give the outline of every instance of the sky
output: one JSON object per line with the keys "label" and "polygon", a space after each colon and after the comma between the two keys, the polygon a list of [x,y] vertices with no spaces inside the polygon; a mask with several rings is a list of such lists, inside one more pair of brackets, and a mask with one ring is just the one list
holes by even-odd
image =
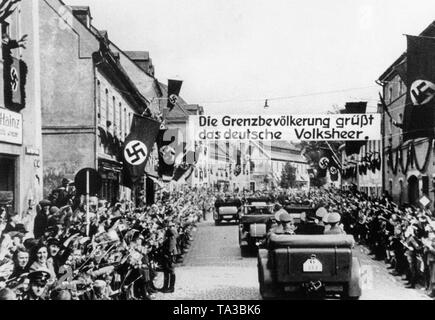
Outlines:
{"label": "sky", "polygon": [[[190,104],[201,104],[208,113],[233,114],[320,114],[338,108],[343,108],[346,102],[369,101],[369,111],[375,111],[380,89],[375,80],[406,50],[406,34],[417,35],[435,19],[435,1],[417,0],[412,1],[396,0],[307,0],[301,1],[285,0],[65,0],[68,5],[90,5],[94,27],[107,31],[111,40],[126,51],[134,50],[149,51],[156,69],[156,77],[162,82],[172,79],[184,80],[181,96]],[[270,109],[264,109],[266,98]]]}

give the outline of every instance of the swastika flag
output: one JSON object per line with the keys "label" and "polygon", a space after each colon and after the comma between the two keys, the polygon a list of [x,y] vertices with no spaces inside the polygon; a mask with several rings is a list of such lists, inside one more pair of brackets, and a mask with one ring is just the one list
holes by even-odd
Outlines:
{"label": "swastika flag", "polygon": [[160,129],[161,123],[155,120],[137,115],[134,115],[130,134],[125,140],[123,152],[124,176],[124,180],[123,184],[130,187],[139,181],[145,174],[145,168],[148,160],[153,150],[154,143],[155,143]]}
{"label": "swastika flag", "polygon": [[167,107],[171,112],[177,104],[179,99],[180,92],[182,87],[183,81],[173,80],[168,80],[168,102]]}
{"label": "swastika flag", "polygon": [[407,95],[403,126],[404,142],[414,139],[427,137],[431,138],[435,136],[435,47],[435,38],[407,36],[408,45],[407,56],[407,86],[408,90]]}
{"label": "swastika flag", "polygon": [[[365,114],[367,110],[367,102],[349,102],[351,103],[346,103],[344,114]],[[362,147],[367,144],[367,141],[347,141],[345,145],[345,151],[347,156],[350,156],[354,154],[359,154]]]}

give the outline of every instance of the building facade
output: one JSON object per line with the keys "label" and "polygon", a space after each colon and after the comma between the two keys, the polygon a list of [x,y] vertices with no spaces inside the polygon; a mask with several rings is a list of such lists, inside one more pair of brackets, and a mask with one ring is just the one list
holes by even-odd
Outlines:
{"label": "building facade", "polygon": [[[383,169],[384,173],[383,180],[384,189],[388,192],[397,203],[403,204],[405,203],[416,204],[421,196],[425,195],[431,199],[433,205],[434,199],[435,166],[432,140],[428,139],[418,139],[404,143],[403,138],[403,131],[400,125],[403,121],[406,103],[407,88],[405,80],[407,61],[405,52],[380,76],[378,82],[382,87],[384,100],[388,109],[388,113],[383,111]],[[433,23],[419,35],[427,37],[435,37],[435,28]]]}
{"label": "building facade", "polygon": [[[16,5],[15,11],[2,24],[2,34],[7,36],[10,40],[7,44],[3,38],[1,65],[3,76],[0,80],[2,90],[0,90],[0,206],[8,206],[8,211],[21,213],[29,208],[29,206],[40,200],[42,196],[43,184],[42,160],[43,154],[41,128],[41,86],[40,69],[41,65],[39,40],[40,34],[38,26],[40,20],[39,11],[40,1],[22,1]],[[13,41],[20,39],[27,34],[26,48],[20,47]]]}
{"label": "building facade", "polygon": [[42,101],[42,128],[44,159],[44,195],[49,194],[51,190],[59,186],[63,178],[73,179],[82,168],[92,168],[99,172],[104,182],[99,197],[112,202],[122,199],[131,199],[136,193],[132,195],[131,190],[122,186],[122,160],[121,155],[123,142],[129,134],[134,114],[150,114],[150,101],[142,94],[151,92],[155,80],[109,40],[108,32],[98,30],[92,26],[92,17],[89,7],[67,7],[59,0],[40,0],[40,22],[41,46],[45,48],[41,53]]}
{"label": "building facade", "polygon": [[382,171],[382,141],[368,141],[367,144],[362,147],[359,153],[348,156],[345,151],[345,146],[340,147],[343,168],[342,181],[342,189],[349,190],[356,187],[358,191],[363,192],[372,197],[381,197],[383,192]]}

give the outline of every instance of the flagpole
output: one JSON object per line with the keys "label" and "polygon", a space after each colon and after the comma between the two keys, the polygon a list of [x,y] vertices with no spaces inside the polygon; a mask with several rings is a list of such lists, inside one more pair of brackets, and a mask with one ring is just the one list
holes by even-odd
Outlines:
{"label": "flagpole", "polygon": [[328,147],[332,153],[332,154],[334,158],[334,159],[339,166],[340,166],[340,171],[342,168],[341,162],[338,157],[335,153],[330,144],[327,140],[326,143],[328,146]]}
{"label": "flagpole", "polygon": [[90,196],[90,183],[89,170],[87,170],[86,173],[86,214],[87,228],[86,233],[89,238],[90,230],[90,212],[89,208]]}

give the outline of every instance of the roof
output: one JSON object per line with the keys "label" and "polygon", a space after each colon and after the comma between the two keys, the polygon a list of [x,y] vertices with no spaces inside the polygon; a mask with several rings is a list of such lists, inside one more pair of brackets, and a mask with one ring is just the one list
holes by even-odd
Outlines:
{"label": "roof", "polygon": [[185,105],[187,106],[183,106],[185,110],[190,114],[188,115],[195,115],[202,114],[204,110],[203,109],[201,106],[197,105]]}
{"label": "roof", "polygon": [[132,60],[140,60],[147,61],[150,59],[150,55],[149,52],[145,51],[124,51],[125,54]]}
{"label": "roof", "polygon": [[90,7],[88,6],[82,6],[70,5],[71,10],[76,11],[84,11],[90,14]]}
{"label": "roof", "polygon": [[289,162],[302,163],[306,164],[307,162],[307,160],[300,154],[294,154],[286,152],[281,152],[272,150],[272,160]]}
{"label": "roof", "polygon": [[277,148],[281,149],[290,150],[298,152],[301,152],[301,149],[295,145],[290,142],[286,141],[272,141],[271,146],[273,148]]}

